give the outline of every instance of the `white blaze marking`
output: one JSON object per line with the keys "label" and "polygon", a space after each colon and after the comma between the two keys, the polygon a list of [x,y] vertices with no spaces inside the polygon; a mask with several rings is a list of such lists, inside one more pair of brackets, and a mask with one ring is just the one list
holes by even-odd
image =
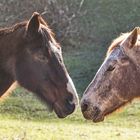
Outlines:
{"label": "white blaze marking", "polygon": [[49,43],[51,47],[51,48],[53,51],[54,52],[58,52],[58,48],[54,45],[54,42],[53,44],[50,40]]}
{"label": "white blaze marking", "polygon": [[69,75],[68,73],[67,75],[68,81],[67,86],[67,90],[71,93],[72,93],[74,97],[72,103],[75,103],[77,106],[79,103],[79,101],[77,92],[72,80]]}

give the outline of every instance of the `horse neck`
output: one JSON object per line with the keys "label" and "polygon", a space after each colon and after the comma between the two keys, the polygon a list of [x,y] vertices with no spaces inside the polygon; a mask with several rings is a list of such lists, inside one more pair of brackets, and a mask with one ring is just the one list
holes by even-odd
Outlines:
{"label": "horse neck", "polygon": [[20,29],[20,28],[12,32],[10,32],[0,37],[0,60],[1,60],[0,64],[0,68],[7,72],[13,76],[14,74],[14,69],[15,65],[16,53],[17,55],[20,47],[20,45],[18,45],[20,41],[22,36],[23,36],[23,29]]}

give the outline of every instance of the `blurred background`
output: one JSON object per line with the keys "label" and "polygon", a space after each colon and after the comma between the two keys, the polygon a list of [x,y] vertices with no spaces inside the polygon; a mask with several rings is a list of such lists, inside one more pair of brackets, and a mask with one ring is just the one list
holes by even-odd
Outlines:
{"label": "blurred background", "polygon": [[[129,32],[135,27],[140,25],[140,0],[0,0],[0,27],[10,26],[18,22],[29,19],[34,11],[41,13],[45,12],[43,17],[55,34],[55,37],[62,47],[64,60],[67,68],[74,82],[80,98],[82,96],[84,91],[94,76],[104,59],[107,49],[113,40],[122,33]],[[124,139],[131,140],[140,140],[140,135],[139,131],[140,123],[140,107],[139,102],[135,102],[130,106],[123,110],[123,112],[112,115],[103,122],[98,124],[94,124],[85,120],[82,116],[80,109],[68,118],[62,120],[58,120],[55,114],[46,112],[46,106],[37,100],[33,94],[21,88],[17,88],[4,102],[0,102],[0,140],[26,140],[24,139],[33,140],[73,140],[71,139],[80,140],[119,140],[117,139],[124,140]]]}

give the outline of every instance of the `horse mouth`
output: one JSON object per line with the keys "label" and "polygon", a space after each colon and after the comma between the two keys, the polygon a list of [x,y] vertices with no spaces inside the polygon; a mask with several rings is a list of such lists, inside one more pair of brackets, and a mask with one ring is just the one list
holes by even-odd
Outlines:
{"label": "horse mouth", "polygon": [[84,111],[86,112],[83,112],[83,115],[85,119],[90,120],[91,120],[95,123],[104,121],[104,117],[106,117],[102,114],[97,112],[88,111]]}
{"label": "horse mouth", "polygon": [[104,116],[102,115],[98,115],[100,116],[94,117],[93,116],[92,121],[95,123],[104,121]]}
{"label": "horse mouth", "polygon": [[103,121],[105,116],[99,106],[95,106],[87,104],[88,103],[84,103],[82,104],[81,105],[81,110],[85,119],[90,120],[91,120],[96,123],[96,122],[100,122]]}
{"label": "horse mouth", "polygon": [[66,114],[61,112],[62,113],[58,112],[55,111],[56,114],[58,118],[64,118],[68,116]]}
{"label": "horse mouth", "polygon": [[67,107],[63,107],[63,108],[56,102],[54,105],[54,111],[56,114],[58,118],[64,118],[73,113],[75,109],[75,104],[71,104],[71,105]]}
{"label": "horse mouth", "polygon": [[[103,111],[99,110],[99,108],[91,107],[93,108],[84,112],[82,112],[85,119],[91,120],[96,123],[99,122],[105,121],[104,120],[104,118],[109,115],[116,111],[118,107],[117,105],[116,107],[109,110]],[[119,107],[121,106],[120,104]]]}

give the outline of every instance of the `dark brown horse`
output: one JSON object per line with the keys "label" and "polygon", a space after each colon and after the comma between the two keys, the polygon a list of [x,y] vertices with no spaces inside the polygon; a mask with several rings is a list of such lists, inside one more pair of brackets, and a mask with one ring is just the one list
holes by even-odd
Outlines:
{"label": "dark brown horse", "polygon": [[140,43],[139,28],[135,28],[132,32],[124,34],[119,37],[115,40],[113,42],[109,48],[106,59],[104,61],[94,78],[86,90],[81,102],[81,107],[83,114],[86,119],[90,119],[96,122],[104,120],[104,117],[109,114],[113,112],[117,109],[121,107],[132,100],[133,99],[137,97],[140,97]]}
{"label": "dark brown horse", "polygon": [[47,103],[52,110],[54,110],[57,115],[61,118],[65,117],[73,112],[78,102],[78,99],[75,87],[65,67],[62,56],[61,49],[60,45],[56,41],[53,36],[53,34],[47,24],[39,14],[35,12],[32,16],[29,21],[22,22],[8,28],[0,29],[0,96],[2,97],[10,86],[16,81],[23,87],[28,90],[34,93],[46,103]]}

